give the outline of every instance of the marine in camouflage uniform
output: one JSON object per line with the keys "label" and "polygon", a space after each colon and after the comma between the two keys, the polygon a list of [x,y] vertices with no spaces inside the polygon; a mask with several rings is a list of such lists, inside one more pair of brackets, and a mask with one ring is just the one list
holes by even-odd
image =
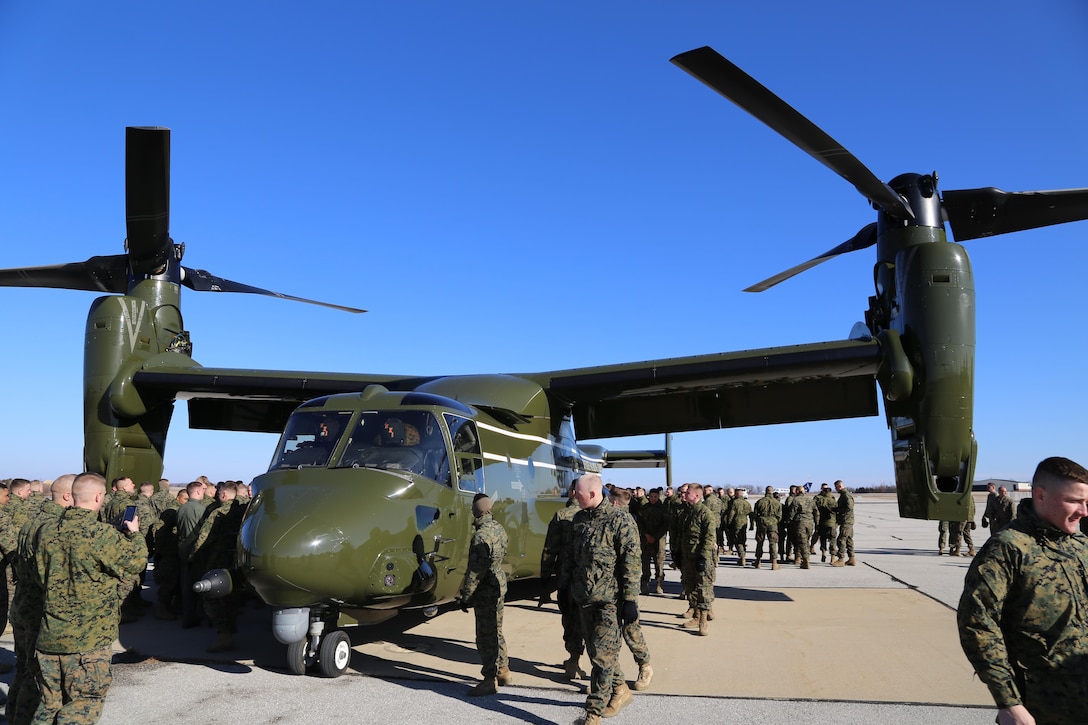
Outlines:
{"label": "marine in camouflage uniform", "polygon": [[672,565],[674,569],[680,569],[681,545],[681,532],[683,528],[683,520],[686,514],[687,508],[682,499],[682,487],[666,498],[664,502],[666,510],[668,524],[669,550]]}
{"label": "marine in camouflage uniform", "polygon": [[756,502],[753,513],[756,526],[755,538],[756,542],[754,568],[759,568],[765,540],[767,542],[768,556],[773,570],[779,569],[778,555],[779,533],[779,526],[782,515],[782,505],[773,495],[773,487],[767,486],[765,490],[765,495]]}
{"label": "marine in camouflage uniform", "polygon": [[712,616],[711,611],[714,599],[714,585],[716,570],[714,559],[716,543],[714,537],[715,526],[713,514],[702,502],[702,490],[692,486],[685,495],[690,507],[684,541],[682,575],[685,581],[685,590],[689,592],[689,610],[682,617],[692,617],[680,626],[687,629],[698,629],[700,635],[708,634],[707,623]]}
{"label": "marine in camouflage uniform", "polygon": [[827,560],[829,551],[834,558],[835,548],[836,518],[837,503],[832,495],[830,487],[825,488],[822,486],[819,494],[815,496],[813,502],[816,508],[817,520],[813,539],[809,543],[819,542],[822,562]]}
{"label": "marine in camouflage uniform", "polygon": [[1005,721],[1026,722],[1029,714],[1039,723],[1071,725],[1085,722],[1088,705],[1088,592],[1085,573],[1088,569],[1088,538],[1078,533],[1078,521],[1088,499],[1088,470],[1065,458],[1043,460],[1033,479],[1033,497],[1020,503],[1016,520],[990,537],[968,570],[958,608],[957,620],[962,648],[981,680],[988,688]]}
{"label": "marine in camouflage uniform", "polygon": [[645,594],[649,592],[649,583],[652,573],[656,582],[656,594],[663,594],[665,546],[665,538],[668,528],[667,516],[664,504],[660,503],[660,490],[652,489],[647,500],[639,509],[637,520],[641,546],[642,572],[640,591]]}
{"label": "marine in camouflage uniform", "polygon": [[961,522],[949,522],[949,552],[951,556],[960,556],[961,542],[968,547],[967,555],[972,557],[975,553],[971,532],[975,527],[974,517],[976,512],[973,496],[969,494],[967,498],[968,510],[968,519]]}
{"label": "marine in camouflage uniform", "polygon": [[36,563],[36,553],[41,547],[41,532],[45,526],[56,523],[66,508],[71,505],[71,488],[75,475],[66,474],[53,481],[52,494],[55,500],[46,499],[36,514],[27,522],[19,533],[16,558],[13,563],[18,580],[13,599],[11,617],[16,659],[15,675],[8,692],[8,700],[5,713],[9,722],[22,725],[31,722],[40,701],[36,680],[37,661],[34,654],[43,612],[44,592]]}
{"label": "marine in camouflage uniform", "polygon": [[[647,688],[653,676],[653,672],[650,662],[650,653],[640,623],[637,619],[635,621],[623,623],[621,627],[621,634],[639,669],[639,674],[634,687],[635,690],[643,690]],[[630,491],[625,489],[613,488],[609,501],[617,508],[631,516],[633,524],[637,527],[637,523],[631,514],[629,505]]]}
{"label": "marine in camouflage uniform", "polygon": [[808,569],[810,550],[809,544],[814,526],[814,518],[815,508],[812,498],[805,494],[803,490],[799,490],[791,503],[792,511],[790,518],[792,543],[794,550],[794,558],[800,565],[801,569]]}
{"label": "marine in camouflage uniform", "polygon": [[[246,505],[236,500],[236,486],[231,482],[224,482],[218,487],[216,503],[209,506],[190,546],[189,564],[193,571],[203,575],[214,569],[229,569],[235,566],[237,539]],[[242,591],[235,588],[229,595],[214,598],[204,596],[204,610],[217,633],[217,639],[205,649],[210,652],[228,651],[232,646]]]}
{"label": "marine in camouflage uniform", "polygon": [[612,716],[629,703],[631,696],[618,661],[621,637],[620,626],[638,619],[637,603],[640,577],[638,532],[631,517],[608,502],[603,496],[601,480],[597,474],[585,474],[575,482],[575,497],[581,510],[573,518],[570,551],[563,557],[559,589],[567,589],[580,614],[587,649],[592,665],[589,692],[585,706],[586,719]]}
{"label": "marine in camouflage uniform", "polygon": [[502,568],[508,545],[508,536],[503,527],[491,516],[491,499],[484,494],[477,494],[473,502],[473,531],[465,574],[458,595],[461,608],[473,607],[475,617],[477,649],[482,663],[482,681],[469,691],[469,695],[475,696],[496,693],[498,684],[509,685],[510,677],[506,645],[502,629],[505,597],[507,589],[505,572]]}
{"label": "marine in camouflage uniform", "polygon": [[15,555],[18,534],[38,508],[32,509],[28,499],[31,492],[29,479],[15,478],[9,485],[10,496],[2,508],[11,518],[11,531],[5,545],[11,547],[9,554],[5,556],[0,564],[0,577],[4,580],[0,586],[0,632],[6,626],[16,585],[16,573],[12,561]]}
{"label": "marine in camouflage uniform", "polygon": [[[726,513],[723,500],[715,494],[712,486],[707,485],[703,487],[703,500],[704,504],[711,512],[714,517],[715,523],[714,539],[716,548],[723,537],[723,525],[726,520]],[[716,567],[719,561],[717,549],[714,558]]]}
{"label": "marine in camouflage uniform", "polygon": [[[561,559],[569,546],[573,518],[579,509],[572,498],[566,506],[555,514],[549,524],[546,534],[541,559],[541,575],[544,591],[548,592],[554,588],[559,577]],[[580,671],[579,661],[584,649],[584,640],[581,630],[580,618],[576,609],[570,602],[568,590],[559,590],[556,598],[562,595],[564,601],[556,601],[560,610],[564,644],[568,657],[563,666],[567,679],[574,679]]]}
{"label": "marine in camouflage uniform", "polygon": [[118,583],[127,580],[146,566],[146,544],[138,529],[124,533],[96,519],[105,489],[101,476],[84,474],[76,478],[73,494],[76,505],[65,510],[57,520],[43,525],[40,530],[40,547],[36,554],[36,565],[44,593],[42,618],[35,653],[38,666],[36,678],[42,699],[35,713],[34,723],[95,723],[100,718],[105,697],[112,678],[110,668],[112,643],[118,636]]}
{"label": "marine in camouflage uniform", "polygon": [[731,532],[731,536],[738,559],[738,563],[741,567],[746,565],[746,555],[747,531],[750,525],[750,518],[752,511],[751,505],[739,490],[737,490],[729,509],[727,524],[727,531]]}
{"label": "marine in camouflage uniform", "polygon": [[838,531],[835,543],[835,559],[831,566],[856,565],[854,545],[854,497],[841,480],[835,482],[834,486],[839,495],[835,511],[835,519],[838,527]]}
{"label": "marine in camouflage uniform", "polygon": [[789,563],[793,551],[792,538],[792,517],[795,511],[793,505],[793,501],[796,496],[797,486],[790,486],[788,494],[782,503],[783,511],[779,531],[779,555],[780,563]]}

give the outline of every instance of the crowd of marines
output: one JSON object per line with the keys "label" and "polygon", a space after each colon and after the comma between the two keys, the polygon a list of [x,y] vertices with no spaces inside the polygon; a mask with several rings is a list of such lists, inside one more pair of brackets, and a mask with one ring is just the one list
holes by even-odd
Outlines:
{"label": "crowd of marines", "polygon": [[[110,663],[119,625],[136,620],[151,606],[157,619],[178,620],[187,629],[208,621],[218,633],[206,650],[214,652],[230,649],[238,615],[238,595],[198,602],[191,585],[211,569],[232,566],[239,527],[250,492],[241,482],[225,481],[213,486],[204,476],[174,494],[167,479],[136,485],[130,477],[120,477],[109,483],[96,473],[66,474],[47,482],[16,478],[0,482],[0,627],[11,621],[15,652],[14,674],[3,710],[8,723],[98,722],[111,678]],[[157,588],[157,602],[144,601],[141,594],[150,556],[154,559],[153,573]]]}
{"label": "crowd of marines", "polygon": [[[823,562],[832,557],[831,566],[855,566],[853,538],[854,500],[842,481],[836,481],[837,498],[826,483],[819,494],[810,498],[802,486],[792,486],[783,502],[774,487],[768,487],[753,508],[742,489],[718,488],[691,483],[672,489],[625,488],[603,483],[597,474],[586,474],[575,481],[568,506],[557,513],[549,525],[542,554],[541,573],[546,598],[554,591],[561,616],[564,645],[568,655],[562,666],[568,680],[583,674],[579,661],[585,651],[591,662],[590,686],[582,721],[590,724],[615,715],[632,700],[631,690],[647,690],[654,674],[638,615],[638,596],[651,593],[662,594],[666,561],[681,572],[681,597],[688,605],[679,628],[701,636],[709,635],[709,623],[714,620],[714,582],[726,552],[736,555],[736,565],[747,566],[747,531],[755,531],[756,547],[751,566],[759,569],[765,546],[772,571],[788,563],[807,569],[818,542]],[[640,672],[629,688],[617,661],[622,642],[631,652]]]}

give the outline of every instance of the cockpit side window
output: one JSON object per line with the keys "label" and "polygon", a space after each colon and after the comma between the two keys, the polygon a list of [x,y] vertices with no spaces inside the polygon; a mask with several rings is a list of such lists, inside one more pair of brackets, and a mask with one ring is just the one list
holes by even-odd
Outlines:
{"label": "cockpit side window", "polygon": [[433,414],[427,411],[394,410],[390,411],[366,411],[362,413],[347,442],[337,467],[372,468],[410,472],[450,485],[449,462],[446,446],[440,427]]}
{"label": "cockpit side window", "polygon": [[326,466],[351,417],[351,411],[316,411],[309,410],[294,412],[289,419],[269,470],[288,468],[317,467]]}
{"label": "cockpit side window", "polygon": [[477,428],[472,420],[446,413],[444,417],[450,430],[457,467],[458,488],[463,491],[474,492],[484,492],[483,469],[483,460]]}

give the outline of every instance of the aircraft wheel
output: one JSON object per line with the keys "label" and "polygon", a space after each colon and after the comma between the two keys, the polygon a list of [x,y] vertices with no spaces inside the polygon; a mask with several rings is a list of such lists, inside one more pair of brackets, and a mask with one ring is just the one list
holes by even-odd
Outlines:
{"label": "aircraft wheel", "polygon": [[309,639],[305,638],[299,641],[289,644],[287,650],[287,658],[288,668],[291,673],[295,675],[302,675],[306,674],[308,669],[313,666],[317,658],[313,655],[309,654]]}
{"label": "aircraft wheel", "polygon": [[345,673],[350,663],[352,651],[351,644],[348,636],[343,630],[335,630],[328,633],[321,642],[318,659],[322,675],[329,678],[338,677]]}

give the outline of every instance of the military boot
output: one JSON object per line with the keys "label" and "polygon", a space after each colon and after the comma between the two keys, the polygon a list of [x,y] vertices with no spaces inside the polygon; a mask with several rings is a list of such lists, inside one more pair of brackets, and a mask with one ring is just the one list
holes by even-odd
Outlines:
{"label": "military boot", "polygon": [[594,714],[586,712],[583,716],[583,718],[578,721],[581,725],[600,725],[601,721],[601,716],[597,714]]}
{"label": "military boot", "polygon": [[973,546],[968,548],[967,556],[972,557],[975,555],[975,550]]}
{"label": "military boot", "polygon": [[821,562],[826,562],[826,552],[822,550],[821,551]]}
{"label": "military boot", "polygon": [[742,551],[740,555],[739,562],[739,566],[743,567],[746,566],[746,556],[744,552]]}
{"label": "military boot", "polygon": [[831,562],[830,566],[835,567],[842,567],[845,563],[842,557],[838,557]]}
{"label": "military boot", "polygon": [[696,611],[694,607],[690,607],[685,613],[677,615],[679,618],[689,619],[695,616]]}
{"label": "military boot", "polygon": [[950,550],[949,552],[949,556],[957,557],[961,556],[958,550],[952,551],[954,550]]}
{"label": "military boot", "polygon": [[754,560],[752,565],[754,569],[759,569],[760,567],[760,563],[759,559],[755,559],[757,560]]}
{"label": "military boot", "polygon": [[503,667],[497,671],[497,685],[504,686],[511,684],[512,680],[512,674],[508,667]]}
{"label": "military boot", "polygon": [[643,691],[649,688],[653,675],[653,670],[650,664],[647,663],[639,666],[639,673],[637,678],[633,685],[633,689],[636,691]]}
{"label": "military boot", "polygon": [[706,611],[708,621],[714,621],[714,616],[713,605],[711,604]]}
{"label": "military boot", "polygon": [[583,674],[579,664],[580,656],[573,655],[563,662],[565,678],[568,680],[575,680],[579,675]]}
{"label": "military boot", "polygon": [[856,566],[856,561],[855,559],[852,555],[845,563],[846,566]]}
{"label": "military boot", "polygon": [[624,683],[614,687],[611,698],[601,717],[608,718],[614,716],[631,702],[632,696],[630,688]]}
{"label": "military boot", "polygon": [[660,579],[660,578],[657,580],[655,593],[661,595],[659,594],[664,594],[662,583]]}
{"label": "military boot", "polygon": [[680,625],[681,628],[688,629],[698,629],[700,621],[701,611],[698,611],[693,614],[691,618]]}
{"label": "military boot", "polygon": [[808,559],[803,559],[800,563],[799,567],[800,569],[804,569],[806,570],[810,568]]}
{"label": "military boot", "polygon": [[700,611],[701,615],[698,626],[698,636],[706,636],[709,634],[708,625],[710,618],[707,611]]}
{"label": "military boot", "polygon": [[779,570],[780,566],[778,562],[776,561],[772,561],[771,568],[773,570]]}
{"label": "military boot", "polygon": [[497,683],[496,678],[485,678],[467,692],[467,696],[474,697],[497,694]]}

